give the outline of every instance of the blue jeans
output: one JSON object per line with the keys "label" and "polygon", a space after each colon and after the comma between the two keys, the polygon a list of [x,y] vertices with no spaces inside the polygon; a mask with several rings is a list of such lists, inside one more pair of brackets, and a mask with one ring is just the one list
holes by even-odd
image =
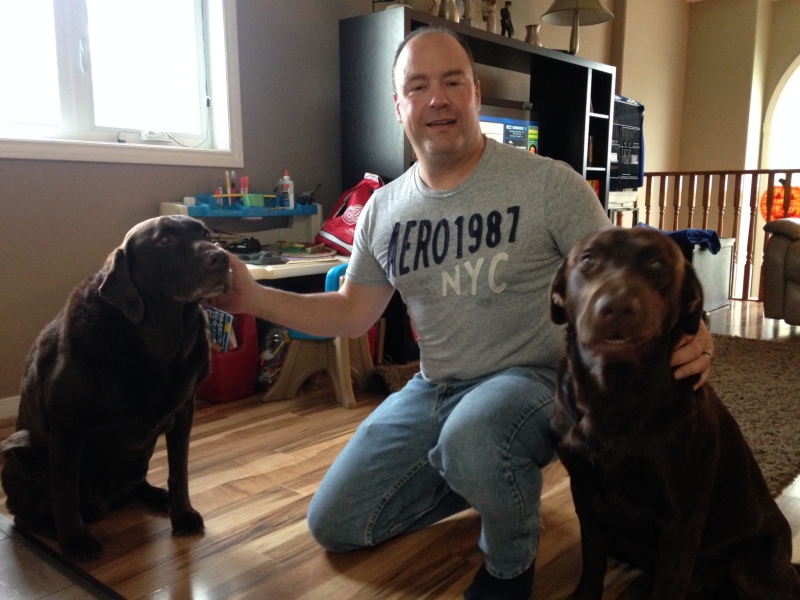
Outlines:
{"label": "blue jeans", "polygon": [[479,542],[489,573],[502,579],[518,576],[534,562],[538,544],[539,512],[542,483],[541,468],[551,461],[555,452],[550,427],[556,375],[554,369],[517,367],[475,380],[429,384],[418,373],[402,390],[387,397],[362,423],[323,479],[308,509],[308,524],[313,537],[330,552],[344,552],[380,543],[400,534],[416,531],[471,506],[481,515],[482,529]]}

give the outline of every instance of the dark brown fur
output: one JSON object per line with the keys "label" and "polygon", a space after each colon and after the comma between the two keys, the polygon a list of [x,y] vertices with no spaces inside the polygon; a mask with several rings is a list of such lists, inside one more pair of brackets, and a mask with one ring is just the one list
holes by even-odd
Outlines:
{"label": "dark brown fur", "polygon": [[660,231],[612,228],[588,236],[574,247],[553,280],[551,312],[555,323],[567,323],[567,355],[560,368],[554,419],[560,459],[569,472],[573,497],[581,528],[583,572],[573,600],[601,599],[608,555],[641,568],[653,577],[651,600],[709,599],[794,600],[800,599],[800,577],[791,563],[791,529],[772,497],[757,464],[734,419],[708,384],[693,392],[697,377],[675,381],[670,363],[672,352],[683,333],[693,334],[698,330],[702,308],[702,288],[676,244]]}
{"label": "dark brown fur", "polygon": [[[111,253],[103,267],[73,291],[64,309],[41,333],[28,355],[22,385],[16,432],[3,443],[2,484],[7,496],[7,506],[18,526],[44,532],[55,532],[64,555],[77,560],[95,559],[102,550],[100,542],[88,531],[85,524],[103,517],[108,510],[138,498],[159,511],[169,511],[174,534],[195,534],[203,531],[203,519],[190,505],[187,476],[188,449],[196,389],[208,374],[209,360],[204,314],[199,300],[230,288],[228,256],[210,242],[208,230],[198,221],[187,217],[161,217],[143,222],[129,232],[120,248]],[[159,434],[166,433],[169,469],[168,491],[151,486],[146,479],[150,459]]]}

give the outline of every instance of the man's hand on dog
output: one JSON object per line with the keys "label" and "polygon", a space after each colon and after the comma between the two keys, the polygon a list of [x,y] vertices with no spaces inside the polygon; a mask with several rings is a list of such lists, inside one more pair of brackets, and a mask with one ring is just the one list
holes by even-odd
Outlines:
{"label": "man's hand on dog", "polygon": [[205,304],[232,314],[242,313],[255,314],[259,312],[252,304],[249,299],[259,292],[260,285],[250,274],[246,264],[241,261],[234,255],[229,253],[229,263],[231,274],[231,287],[228,292],[205,300]]}
{"label": "man's hand on dog", "polygon": [[692,336],[684,335],[672,355],[671,366],[678,367],[675,371],[674,375],[677,380],[699,374],[700,378],[693,388],[695,390],[699,389],[706,381],[710,373],[714,349],[713,340],[704,322],[701,322],[697,333]]}

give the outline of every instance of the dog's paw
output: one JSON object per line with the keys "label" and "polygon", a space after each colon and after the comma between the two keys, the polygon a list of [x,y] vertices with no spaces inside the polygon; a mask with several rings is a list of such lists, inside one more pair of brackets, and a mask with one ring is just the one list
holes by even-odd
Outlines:
{"label": "dog's paw", "polygon": [[203,533],[204,529],[204,524],[202,516],[196,510],[192,509],[184,513],[171,518],[173,535],[182,536],[188,536]]}
{"label": "dog's paw", "polygon": [[109,506],[108,501],[104,498],[98,496],[91,499],[85,499],[82,503],[80,511],[84,523],[93,523],[101,520],[106,517],[109,511]]}
{"label": "dog's paw", "polygon": [[165,489],[153,486],[146,482],[144,482],[137,491],[137,498],[153,510],[163,513],[168,513],[170,508],[169,501],[169,492]]}
{"label": "dog's paw", "polygon": [[102,543],[86,531],[85,533],[71,537],[61,543],[62,552],[66,558],[80,562],[92,560],[99,558],[102,553]]}
{"label": "dog's paw", "polygon": [[9,453],[15,450],[29,448],[31,447],[30,434],[28,430],[21,430],[16,432],[0,443],[0,453],[4,454]]}

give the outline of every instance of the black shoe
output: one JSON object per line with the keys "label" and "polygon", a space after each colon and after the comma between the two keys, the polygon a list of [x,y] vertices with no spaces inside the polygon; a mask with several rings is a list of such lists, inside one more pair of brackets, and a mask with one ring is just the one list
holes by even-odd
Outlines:
{"label": "black shoe", "polygon": [[492,576],[487,570],[484,563],[478,571],[473,581],[464,594],[464,600],[529,600],[532,594],[534,578],[534,567],[533,563],[526,571],[516,577],[509,579],[502,579]]}

